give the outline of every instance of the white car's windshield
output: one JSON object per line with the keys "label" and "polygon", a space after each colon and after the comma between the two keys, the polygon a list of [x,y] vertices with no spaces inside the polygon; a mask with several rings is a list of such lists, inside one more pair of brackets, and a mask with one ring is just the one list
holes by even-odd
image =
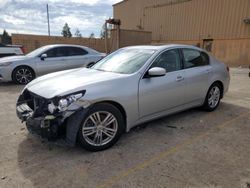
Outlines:
{"label": "white car's windshield", "polygon": [[105,58],[100,61],[90,68],[92,68],[98,70],[110,72],[113,72],[125,74],[131,74],[139,70],[153,54],[154,54],[155,50],[149,49],[121,49],[109,55]]}
{"label": "white car's windshield", "polygon": [[32,57],[36,57],[41,54],[44,50],[48,49],[48,46],[45,46],[41,47],[27,54],[26,56]]}

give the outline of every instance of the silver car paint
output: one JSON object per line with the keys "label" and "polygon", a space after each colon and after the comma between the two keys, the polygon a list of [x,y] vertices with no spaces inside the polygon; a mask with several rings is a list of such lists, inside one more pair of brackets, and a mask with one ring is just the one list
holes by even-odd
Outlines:
{"label": "silver car paint", "polygon": [[127,127],[127,131],[138,124],[193,107],[202,105],[205,99],[208,90],[212,83],[219,80],[223,83],[225,93],[228,89],[229,82],[230,78],[225,65],[209,55],[210,57],[210,65],[202,67],[198,67],[167,73],[165,76],[152,78],[142,78],[155,58],[164,50],[179,48],[189,48],[203,51],[202,49],[190,46],[182,45],[166,45],[164,46],[136,46],[127,48],[141,48],[156,49],[155,53],[138,72],[130,75],[106,72],[83,68],[79,69],[64,71],[47,75],[36,79],[26,86],[28,90],[46,98],[51,98],[57,95],[65,95],[82,90],[86,90],[86,94],[80,99],[91,104],[104,101],[111,101],[117,103],[123,107],[126,113]]}
{"label": "silver car paint", "polygon": [[[89,48],[83,46],[75,45],[65,45],[61,44],[59,45],[48,45],[39,55],[46,52],[48,50],[52,49],[56,47],[77,47],[82,48],[87,51],[88,51],[88,55],[75,56],[61,57],[47,58],[43,60],[39,57],[17,56],[12,56],[8,57],[0,58],[0,75],[2,75],[2,81],[11,81],[12,79],[12,73],[15,68],[19,66],[28,66],[33,69],[37,77],[38,76],[39,76],[53,72],[64,70],[86,66],[88,63],[95,62],[103,58],[105,55]],[[7,62],[11,62],[13,63],[8,66],[1,66],[1,64]]]}

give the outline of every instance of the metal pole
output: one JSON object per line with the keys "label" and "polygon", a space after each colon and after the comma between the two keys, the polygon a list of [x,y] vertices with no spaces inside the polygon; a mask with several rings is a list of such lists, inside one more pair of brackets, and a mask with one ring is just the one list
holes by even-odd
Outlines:
{"label": "metal pole", "polygon": [[120,47],[120,25],[118,25],[120,24],[116,25],[117,29],[117,49],[121,48]]}
{"label": "metal pole", "polygon": [[48,29],[48,34],[50,37],[50,28],[49,15],[49,8],[47,3],[47,15]]}
{"label": "metal pole", "polygon": [[108,33],[107,24],[107,20],[105,23],[105,47],[106,53],[107,55],[109,50],[108,49]]}

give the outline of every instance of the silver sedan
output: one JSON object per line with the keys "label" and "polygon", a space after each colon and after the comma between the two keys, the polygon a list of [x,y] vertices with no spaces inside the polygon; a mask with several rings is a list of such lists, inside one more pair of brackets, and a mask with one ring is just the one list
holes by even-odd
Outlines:
{"label": "silver sedan", "polygon": [[49,74],[33,81],[26,86],[20,96],[17,103],[17,115],[22,121],[26,121],[26,125],[30,132],[38,134],[51,140],[55,140],[62,136],[68,144],[74,145],[77,140],[82,146],[88,150],[95,151],[102,150],[110,147],[119,139],[123,132],[128,131],[133,127],[151,120],[192,108],[201,106],[208,111],[214,111],[218,106],[222,97],[227,92],[230,80],[228,67],[201,49],[196,47],[184,45],[166,45],[164,46],[137,46],[120,49],[106,57],[91,67],[65,71]]}
{"label": "silver sedan", "polygon": [[59,44],[57,45],[50,45],[44,46],[33,51],[26,55],[14,56],[0,58],[0,81],[13,81],[18,84],[26,84],[35,78],[42,75],[53,72],[75,68],[79,67],[83,67],[96,62],[103,58],[105,55],[87,47],[76,45],[67,45]]}

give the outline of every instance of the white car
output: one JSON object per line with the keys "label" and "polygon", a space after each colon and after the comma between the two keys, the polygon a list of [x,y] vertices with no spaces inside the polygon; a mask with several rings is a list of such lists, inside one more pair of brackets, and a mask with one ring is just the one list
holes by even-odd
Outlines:
{"label": "white car", "polygon": [[24,53],[24,49],[22,45],[8,45],[0,44],[0,58],[9,56],[18,55],[23,55]]}
{"label": "white car", "polygon": [[53,72],[87,66],[96,62],[103,58],[107,54],[100,53],[90,48],[82,46],[76,45],[65,45],[60,44],[56,45],[50,45],[44,46],[35,50],[24,56],[17,56],[5,57],[0,59],[0,81],[13,81],[18,84],[27,84],[35,78],[42,75]]}

